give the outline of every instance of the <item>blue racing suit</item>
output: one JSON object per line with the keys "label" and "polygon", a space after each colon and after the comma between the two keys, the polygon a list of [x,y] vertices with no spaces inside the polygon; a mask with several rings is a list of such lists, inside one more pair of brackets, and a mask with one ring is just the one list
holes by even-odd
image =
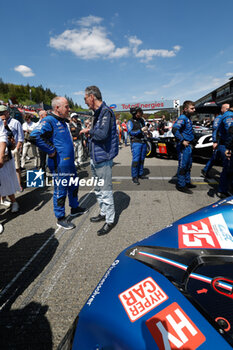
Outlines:
{"label": "blue racing suit", "polygon": [[53,174],[54,188],[53,200],[55,216],[59,219],[65,217],[65,199],[68,192],[69,203],[70,207],[77,208],[79,204],[77,196],[78,192],[77,174],[74,162],[74,149],[71,134],[68,125],[67,120],[60,117],[52,113],[44,118],[41,123],[40,127],[35,133],[36,145],[43,151],[49,155],[57,151],[54,157],[48,157],[48,166],[52,174]]}
{"label": "blue racing suit", "polygon": [[187,116],[183,114],[184,115],[180,115],[174,124],[172,130],[177,142],[178,164],[177,179],[177,183],[178,187],[184,187],[192,181],[190,176],[192,164],[192,148],[191,144],[185,147],[183,144],[183,141],[189,141],[190,144],[194,139],[194,136],[191,119]]}
{"label": "blue racing suit", "polygon": [[147,148],[143,133],[141,129],[141,128],[145,126],[145,123],[143,119],[134,117],[132,119],[128,121],[127,126],[129,136],[130,134],[131,147],[132,157],[131,174],[132,178],[137,178],[138,176],[142,176],[144,171],[144,161],[146,156]]}
{"label": "blue racing suit", "polygon": [[229,186],[232,182],[233,166],[233,161],[232,156],[230,160],[225,156],[226,146],[229,147],[231,142],[231,131],[233,127],[233,113],[232,111],[228,111],[223,114],[221,121],[218,128],[218,132],[220,135],[219,143],[219,147],[223,161],[223,168],[220,177],[219,185],[218,190],[221,193],[225,193],[227,194]]}

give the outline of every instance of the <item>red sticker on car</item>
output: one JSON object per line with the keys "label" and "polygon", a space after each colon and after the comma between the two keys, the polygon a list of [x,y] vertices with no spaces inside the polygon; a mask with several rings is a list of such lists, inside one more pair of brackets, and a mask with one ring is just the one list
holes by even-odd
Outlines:
{"label": "red sticker on car", "polygon": [[191,223],[183,224],[178,226],[179,248],[212,248],[217,249],[221,248],[226,249],[233,249],[233,238],[223,217],[221,213],[213,216],[202,219]]}
{"label": "red sticker on car", "polygon": [[119,293],[119,298],[131,322],[133,322],[137,320],[144,315],[168,299],[168,297],[165,293],[151,277],[148,277],[128,289],[120,294]]}
{"label": "red sticker on car", "polygon": [[151,318],[146,321],[146,325],[160,350],[183,350],[187,349],[192,350],[197,349],[206,339],[204,335],[179,305],[175,302],[174,302]]}

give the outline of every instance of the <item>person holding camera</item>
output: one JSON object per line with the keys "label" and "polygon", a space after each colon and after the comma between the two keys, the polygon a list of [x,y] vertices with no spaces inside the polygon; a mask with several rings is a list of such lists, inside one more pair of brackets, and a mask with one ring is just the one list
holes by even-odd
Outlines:
{"label": "person holding camera", "polygon": [[132,159],[131,170],[132,182],[137,185],[140,185],[139,178],[144,179],[144,162],[146,155],[147,149],[144,132],[148,131],[143,118],[142,119],[143,112],[140,107],[133,107],[129,109],[132,115],[132,119],[129,120],[127,124],[128,133],[130,136]]}

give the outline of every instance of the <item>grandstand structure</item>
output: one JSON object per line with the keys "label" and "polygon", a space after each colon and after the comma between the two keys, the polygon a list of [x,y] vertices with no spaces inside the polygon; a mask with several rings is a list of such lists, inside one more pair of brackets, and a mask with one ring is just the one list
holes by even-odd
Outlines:
{"label": "grandstand structure", "polygon": [[229,81],[202,97],[195,102],[195,105],[197,112],[202,113],[210,114],[214,114],[219,112],[222,104],[225,103],[229,103],[233,102],[233,78],[232,76],[229,80]]}

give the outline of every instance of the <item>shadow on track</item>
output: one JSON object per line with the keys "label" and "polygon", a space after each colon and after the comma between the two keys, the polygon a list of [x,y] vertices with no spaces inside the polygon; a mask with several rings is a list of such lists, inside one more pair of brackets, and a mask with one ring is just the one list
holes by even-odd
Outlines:
{"label": "shadow on track", "polygon": [[42,233],[36,233],[28,237],[21,239],[12,246],[8,248],[8,242],[0,243],[0,286],[1,290],[0,295],[0,305],[2,309],[9,309],[14,302],[40,274],[51,260],[58,246],[58,240],[53,235],[54,231],[53,229],[49,229]]}
{"label": "shadow on track", "polygon": [[5,311],[1,313],[0,322],[0,330],[1,346],[1,350],[7,350],[11,349],[20,350],[52,350],[52,333],[50,324],[48,320],[45,315],[48,309],[47,305],[44,306],[40,304],[35,302],[31,302],[22,309],[15,310]]}

